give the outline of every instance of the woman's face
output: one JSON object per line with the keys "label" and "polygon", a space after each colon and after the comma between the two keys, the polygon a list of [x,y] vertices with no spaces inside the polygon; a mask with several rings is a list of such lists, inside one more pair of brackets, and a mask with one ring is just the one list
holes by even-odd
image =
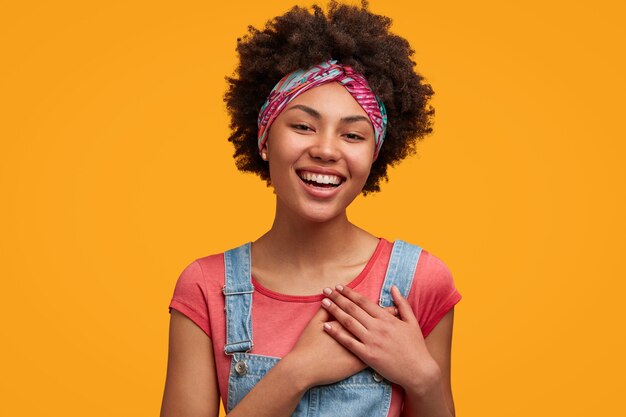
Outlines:
{"label": "woman's face", "polygon": [[289,103],[271,126],[266,148],[271,180],[277,196],[279,207],[307,220],[321,222],[330,220],[344,213],[347,207],[361,191],[369,175],[374,153],[374,131],[369,117],[348,91],[338,83],[332,82],[308,90]]}

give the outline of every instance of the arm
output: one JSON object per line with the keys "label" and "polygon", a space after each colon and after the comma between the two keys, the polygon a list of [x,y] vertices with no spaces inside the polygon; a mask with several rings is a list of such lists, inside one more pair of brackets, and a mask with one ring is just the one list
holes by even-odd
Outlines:
{"label": "arm", "polygon": [[[170,325],[170,334],[167,376],[160,417],[217,417],[219,412],[219,391],[211,339],[192,321],[177,310],[172,309]],[[280,361],[239,404],[228,416],[290,416],[305,391],[305,387],[292,382],[302,380],[292,373],[293,367],[286,361]]]}
{"label": "arm", "polygon": [[437,410],[445,410],[441,403],[445,404],[448,412],[443,411],[442,416],[456,416],[450,380],[452,335],[453,325],[454,308],[452,308],[439,322],[425,339],[425,343],[429,353],[437,363],[440,371],[438,374],[439,378],[435,380],[431,391],[421,395],[417,393],[410,394],[406,393],[404,413],[405,416],[438,416]]}
{"label": "arm", "polygon": [[367,364],[388,380],[402,386],[406,394],[404,416],[437,417],[454,417],[449,375],[450,363],[450,349],[452,330],[452,313],[448,312],[429,336],[428,343],[424,340],[418,323],[408,301],[402,297],[397,288],[392,287],[392,296],[400,314],[399,318],[395,318],[370,300],[351,289],[338,286],[335,291],[326,288],[325,293],[328,297],[322,304],[339,323],[324,326],[328,333]]}
{"label": "arm", "polygon": [[211,339],[192,321],[177,310],[171,309],[168,362],[166,381],[160,417],[217,417],[219,410],[219,392],[216,373]]}
{"label": "arm", "polygon": [[[361,361],[324,332],[322,324],[329,320],[328,313],[321,308],[306,327],[292,351],[274,366],[228,415],[232,417],[241,416],[270,417],[291,416],[304,393],[313,386],[339,381],[365,368]],[[211,340],[205,333],[188,318],[176,310],[172,309],[170,332],[170,343],[166,384],[161,413],[161,417],[217,417],[219,409],[219,394]]]}
{"label": "arm", "polygon": [[293,349],[269,371],[228,415],[230,417],[242,416],[273,417],[291,416],[305,392],[313,386],[332,383],[343,379],[365,368],[364,364],[360,360],[323,331],[323,324],[329,320],[329,314],[321,308],[312,319],[304,330]]}
{"label": "arm", "polygon": [[308,388],[304,382],[300,379],[296,367],[298,365],[286,359],[286,357],[274,366],[239,403],[228,415],[229,417],[244,416],[267,417],[276,416],[274,417],[291,416],[298,404],[302,396]]}

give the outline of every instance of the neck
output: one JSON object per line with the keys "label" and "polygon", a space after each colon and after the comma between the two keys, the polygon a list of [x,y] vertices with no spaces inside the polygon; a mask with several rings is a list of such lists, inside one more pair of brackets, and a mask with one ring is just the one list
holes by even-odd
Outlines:
{"label": "neck", "polygon": [[258,249],[259,253],[278,261],[283,265],[298,268],[320,267],[324,264],[332,264],[338,262],[350,262],[362,256],[362,244],[366,237],[373,238],[368,233],[351,223],[344,212],[332,219],[322,222],[309,221],[300,217],[296,218],[290,216],[287,210],[283,210],[277,205],[276,214],[272,228],[254,243]]}

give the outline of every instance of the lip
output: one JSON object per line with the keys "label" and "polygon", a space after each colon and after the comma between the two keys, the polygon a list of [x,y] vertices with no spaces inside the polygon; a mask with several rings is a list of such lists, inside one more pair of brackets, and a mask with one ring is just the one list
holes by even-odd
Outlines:
{"label": "lip", "polygon": [[347,178],[347,177],[338,171],[333,169],[320,167],[310,166],[306,167],[296,168],[296,173],[303,171],[311,172],[313,173],[327,175],[334,175],[340,177],[342,180],[342,184]]}
{"label": "lip", "polygon": [[[341,191],[346,181],[346,177],[337,171],[332,169],[316,167],[305,167],[296,169],[296,174],[298,181],[309,195],[315,198],[322,199],[327,199],[332,197]],[[328,188],[317,187],[310,185],[303,181],[301,177],[297,174],[302,171],[306,171],[318,174],[331,175],[335,175],[342,178],[342,182],[336,187]]]}

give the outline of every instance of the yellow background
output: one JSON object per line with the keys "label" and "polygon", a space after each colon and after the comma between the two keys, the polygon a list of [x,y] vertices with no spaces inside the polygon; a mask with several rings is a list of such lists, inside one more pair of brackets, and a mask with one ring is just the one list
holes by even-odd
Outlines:
{"label": "yellow background", "polygon": [[[274,195],[255,176],[239,174],[233,166],[223,101],[224,77],[234,71],[236,38],[293,5],[291,1],[200,2],[104,1],[0,2],[0,272],[4,314],[0,358],[0,415],[5,416],[158,416],[165,377],[169,302],[179,272],[194,259],[255,239],[271,225]],[[464,298],[456,308],[453,356],[453,386],[458,416],[626,416],[623,401],[626,345],[624,336],[625,164],[624,2],[620,1],[386,1],[372,1],[371,10],[394,18],[393,30],[412,42],[419,68],[436,90],[436,132],[419,146],[419,153],[393,170],[380,195],[358,199],[349,212],[354,221],[381,237],[405,239],[421,245],[446,261]]]}

